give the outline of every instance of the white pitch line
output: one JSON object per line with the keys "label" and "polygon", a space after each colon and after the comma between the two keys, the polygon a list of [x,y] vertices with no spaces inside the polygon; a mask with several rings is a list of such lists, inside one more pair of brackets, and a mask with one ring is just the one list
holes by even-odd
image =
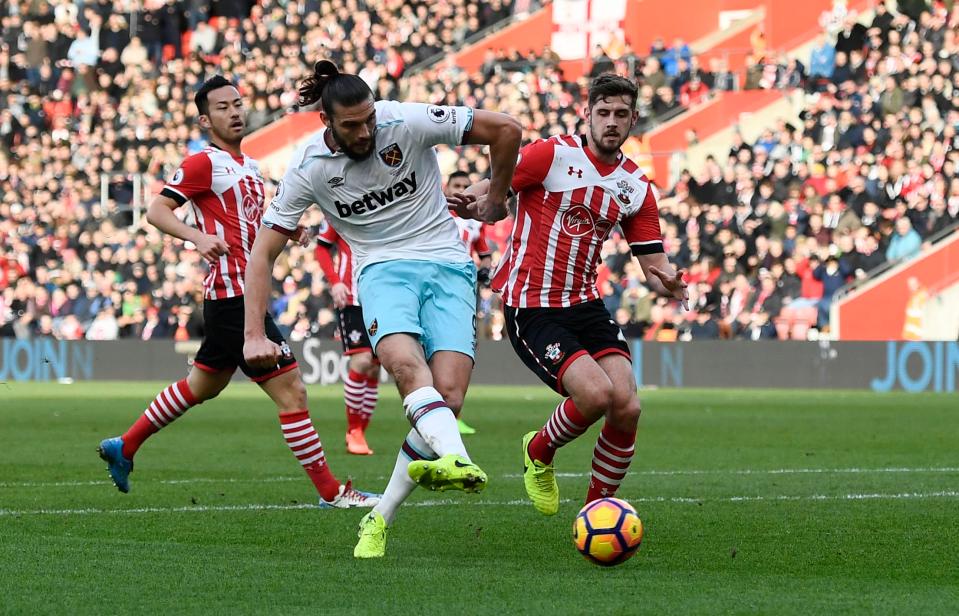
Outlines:
{"label": "white pitch line", "polygon": [[[709,469],[703,470],[691,469],[630,471],[629,475],[644,476],[686,476],[709,475],[729,475],[733,476],[748,475],[780,475],[803,474],[874,474],[897,473],[959,473],[959,467],[938,467],[916,468],[894,467],[890,468],[835,468],[831,469],[801,468],[791,469],[787,468],[775,469]],[[576,478],[589,477],[590,473],[560,473],[554,475],[561,478]],[[503,475],[507,478],[518,478],[524,475],[517,473]]]}
{"label": "white pitch line", "polygon": [[[629,499],[633,503],[670,503],[685,504],[801,501],[909,500],[950,498],[959,498],[959,491],[939,491],[939,492],[875,493],[828,495],[823,494],[805,495],[752,495],[710,498],[676,497],[643,497]],[[286,505],[268,504],[251,504],[173,507],[151,507],[124,509],[99,509],[95,508],[75,509],[0,510],[0,517],[12,517],[49,515],[58,516],[114,514],[171,513],[238,512],[257,511],[280,511],[314,509],[315,505],[303,503]],[[413,507],[462,506],[530,506],[529,500],[521,499],[502,501],[478,501],[443,499],[414,502],[407,505]],[[571,503],[574,499],[562,499],[562,503]]]}
{"label": "white pitch line", "polygon": [[[137,479],[135,483],[166,484],[170,485],[211,483],[216,484],[243,483],[269,483],[299,481],[305,478],[301,476],[292,477],[287,476],[264,478],[193,478],[166,480],[144,479]],[[0,482],[0,488],[10,488],[57,487],[73,487],[113,485],[111,480],[89,480],[84,481],[34,482]]]}
{"label": "white pitch line", "polygon": [[[707,469],[645,470],[629,471],[632,476],[647,476],[750,475],[832,474],[859,474],[914,473],[940,473],[944,474],[959,473],[959,467],[929,467],[921,468],[892,467],[888,468],[830,468],[730,469]],[[165,480],[145,479],[137,479],[136,483],[169,485],[261,483],[293,482],[303,480],[303,476],[278,476],[263,478],[192,478]],[[112,486],[111,480],[90,480],[84,481],[34,482],[0,482],[0,488],[34,488],[59,487]],[[580,478],[589,477],[590,473],[560,473],[555,474],[560,478]],[[509,473],[499,477],[510,479],[521,478],[523,474]],[[389,479],[385,476],[379,476],[379,480]]]}

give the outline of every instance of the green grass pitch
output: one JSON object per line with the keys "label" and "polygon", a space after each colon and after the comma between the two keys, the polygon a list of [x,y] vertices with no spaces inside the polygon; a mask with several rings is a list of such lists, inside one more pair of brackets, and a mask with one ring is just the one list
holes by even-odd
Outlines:
{"label": "green grass pitch", "polygon": [[[235,384],[148,441],[138,455],[128,496],[115,491],[94,451],[99,439],[122,432],[164,383],[0,384],[0,613],[43,613],[636,614],[714,614],[955,613],[959,604],[959,400],[957,396],[785,391],[644,391],[637,455],[619,496],[633,503],[647,527],[643,546],[633,560],[611,570],[593,566],[577,554],[571,542],[571,522],[583,499],[596,427],[556,456],[563,502],[558,516],[541,518],[525,500],[519,444],[522,433],[540,426],[556,401],[545,388],[474,387],[463,416],[480,431],[465,440],[472,456],[490,475],[488,490],[478,496],[416,492],[391,528],[386,559],[356,562],[351,556],[360,512],[314,510],[315,492],[283,443],[270,401],[252,384]],[[360,459],[345,454],[340,388],[311,388],[311,410],[335,474],[352,475],[360,488],[382,490],[407,427],[394,389],[386,386],[368,435],[376,455]]]}

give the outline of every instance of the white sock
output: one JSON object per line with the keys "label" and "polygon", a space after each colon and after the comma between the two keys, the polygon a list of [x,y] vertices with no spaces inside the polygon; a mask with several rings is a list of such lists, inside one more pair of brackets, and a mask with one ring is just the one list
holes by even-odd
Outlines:
{"label": "white sock", "polygon": [[448,454],[454,454],[459,455],[469,460],[468,454],[462,441],[455,416],[436,389],[432,387],[422,387],[410,393],[404,400],[404,406],[408,418],[414,429],[437,455],[441,457]]}
{"label": "white sock", "polygon": [[415,459],[435,459],[436,455],[415,430],[411,430],[398,454],[394,469],[388,484],[379,502],[373,510],[382,515],[388,525],[391,523],[399,506],[407,499],[417,485],[408,475],[407,468],[410,462]]}

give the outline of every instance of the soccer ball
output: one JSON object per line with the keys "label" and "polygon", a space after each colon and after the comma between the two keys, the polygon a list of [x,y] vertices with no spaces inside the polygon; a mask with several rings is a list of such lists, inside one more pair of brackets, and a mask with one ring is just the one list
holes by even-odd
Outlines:
{"label": "soccer ball", "polygon": [[573,529],[573,540],[576,547],[585,558],[598,565],[605,566],[614,566],[624,562],[634,555],[640,546],[643,535],[643,525],[634,508],[626,501],[614,498],[604,498],[589,503],[581,509],[574,520]]}

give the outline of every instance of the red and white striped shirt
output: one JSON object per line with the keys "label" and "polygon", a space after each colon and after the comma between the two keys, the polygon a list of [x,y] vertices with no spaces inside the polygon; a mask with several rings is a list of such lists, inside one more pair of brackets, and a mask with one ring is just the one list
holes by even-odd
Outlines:
{"label": "red and white striped shirt", "polygon": [[480,259],[491,256],[492,252],[489,247],[486,237],[486,226],[483,222],[472,219],[465,219],[458,216],[451,212],[459,230],[460,236],[471,255],[474,254]]}
{"label": "red and white striped shirt", "polygon": [[634,162],[623,155],[617,164],[607,165],[597,160],[585,145],[585,137],[565,135],[535,142],[522,148],[511,187],[519,194],[518,208],[509,244],[493,278],[493,288],[502,291],[505,304],[519,308],[546,307],[566,307],[601,298],[595,281],[602,245],[614,227],[619,224],[634,254],[651,254],[663,252],[656,195],[650,182]]}
{"label": "red and white striped shirt", "polygon": [[190,200],[195,215],[197,227],[201,232],[219,237],[229,245],[229,252],[210,264],[210,271],[204,281],[204,298],[213,300],[243,296],[245,268],[255,236],[260,224],[265,202],[264,184],[256,161],[247,156],[236,157],[215,146],[209,146],[202,151],[185,159],[161,192],[181,205]]}
{"label": "red and white striped shirt", "polygon": [[[355,292],[353,258],[350,246],[336,231],[333,227],[323,220],[317,235],[317,246],[315,250],[315,256],[327,280],[331,286],[341,282],[346,285],[348,291],[347,304],[355,306],[359,305]],[[335,263],[331,252],[335,248],[338,255]]]}

